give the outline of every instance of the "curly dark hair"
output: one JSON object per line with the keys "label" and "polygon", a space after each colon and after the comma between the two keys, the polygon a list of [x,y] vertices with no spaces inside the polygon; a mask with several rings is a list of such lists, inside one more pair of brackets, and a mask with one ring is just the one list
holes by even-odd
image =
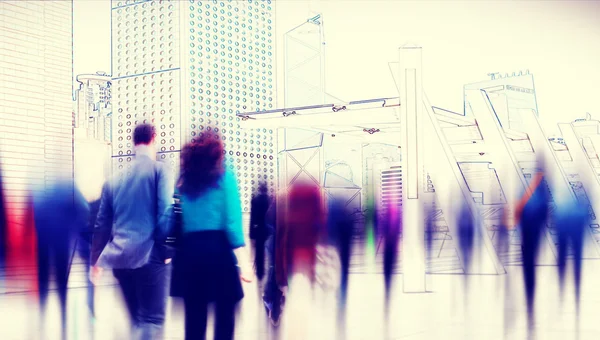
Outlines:
{"label": "curly dark hair", "polygon": [[196,197],[210,187],[215,187],[225,171],[224,162],[224,147],[221,140],[217,134],[204,134],[200,138],[185,145],[182,150],[181,155],[181,167],[179,183],[179,189],[181,193],[191,197]]}

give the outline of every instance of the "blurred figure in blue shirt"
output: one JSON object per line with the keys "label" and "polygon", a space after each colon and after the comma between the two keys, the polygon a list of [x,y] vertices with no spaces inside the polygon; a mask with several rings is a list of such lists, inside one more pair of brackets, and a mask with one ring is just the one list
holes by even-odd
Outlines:
{"label": "blurred figure in blue shirt", "polygon": [[544,180],[544,173],[540,171],[534,176],[529,185],[529,189],[525,194],[518,205],[516,211],[520,226],[522,246],[523,269],[529,324],[532,325],[534,314],[534,305],[536,280],[535,265],[538,254],[540,243],[547,220],[549,208],[548,204],[549,196],[549,191],[546,183]]}
{"label": "blurred figure in blue shirt", "polygon": [[66,311],[68,272],[75,239],[79,231],[83,229],[88,220],[89,214],[89,207],[84,197],[74,185],[72,180],[64,179],[48,185],[45,190],[36,191],[33,198],[34,206],[34,218],[37,235],[38,271],[39,295],[41,310],[44,314],[48,295],[51,272],[53,268],[57,285],[61,309],[61,315],[62,337],[66,338]]}
{"label": "blurred figure in blue shirt", "polygon": [[171,269],[165,241],[170,231],[168,209],[173,201],[173,184],[168,167],[163,163],[156,161],[155,138],[155,128],[147,123],[136,126],[133,135],[133,140],[135,147],[135,157],[131,173],[121,179],[115,178],[107,182],[103,187],[99,210],[93,234],[91,256],[93,282],[97,282],[102,268],[111,268],[121,288],[132,324],[132,332],[131,339],[152,339],[160,336],[165,321],[167,300],[169,288],[168,281]]}

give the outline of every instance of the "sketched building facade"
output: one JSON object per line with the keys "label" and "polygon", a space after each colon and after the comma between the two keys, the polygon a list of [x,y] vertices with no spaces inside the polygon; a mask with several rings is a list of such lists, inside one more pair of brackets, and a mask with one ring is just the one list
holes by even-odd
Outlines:
{"label": "sketched building facade", "polygon": [[152,123],[157,127],[159,160],[167,162],[177,172],[181,146],[205,132],[217,132],[223,140],[227,154],[227,166],[236,172],[244,209],[248,211],[252,189],[258,179],[266,181],[274,190],[276,175],[276,142],[274,130],[266,129],[242,130],[235,113],[273,108],[275,99],[274,8],[270,1],[113,1],[112,6],[113,143],[113,171],[127,173],[134,155],[131,131],[139,123]]}

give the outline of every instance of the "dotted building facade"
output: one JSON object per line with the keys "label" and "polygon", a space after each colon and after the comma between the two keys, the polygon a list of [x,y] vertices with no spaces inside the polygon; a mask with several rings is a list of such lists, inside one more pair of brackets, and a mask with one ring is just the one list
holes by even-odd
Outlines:
{"label": "dotted building facade", "polygon": [[248,211],[252,192],[259,180],[264,181],[274,190],[276,177],[276,144],[275,131],[267,129],[242,130],[235,113],[271,109],[275,107],[275,62],[274,7],[270,1],[112,1],[112,62],[113,84],[113,171],[126,174],[134,155],[131,133],[137,123],[152,123],[157,127],[159,159],[170,164],[174,171],[178,173],[180,148],[204,132],[217,132],[225,145],[227,166],[236,172],[244,210]]}

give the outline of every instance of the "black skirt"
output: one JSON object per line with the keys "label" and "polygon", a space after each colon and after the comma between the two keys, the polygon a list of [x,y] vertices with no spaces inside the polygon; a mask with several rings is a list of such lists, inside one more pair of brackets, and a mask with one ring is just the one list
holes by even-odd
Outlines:
{"label": "black skirt", "polygon": [[244,295],[237,265],[237,260],[224,231],[202,231],[200,232],[185,233],[178,242],[176,254],[173,263],[173,270],[171,286],[171,296],[185,297],[190,296],[207,302],[236,302],[242,299]]}

